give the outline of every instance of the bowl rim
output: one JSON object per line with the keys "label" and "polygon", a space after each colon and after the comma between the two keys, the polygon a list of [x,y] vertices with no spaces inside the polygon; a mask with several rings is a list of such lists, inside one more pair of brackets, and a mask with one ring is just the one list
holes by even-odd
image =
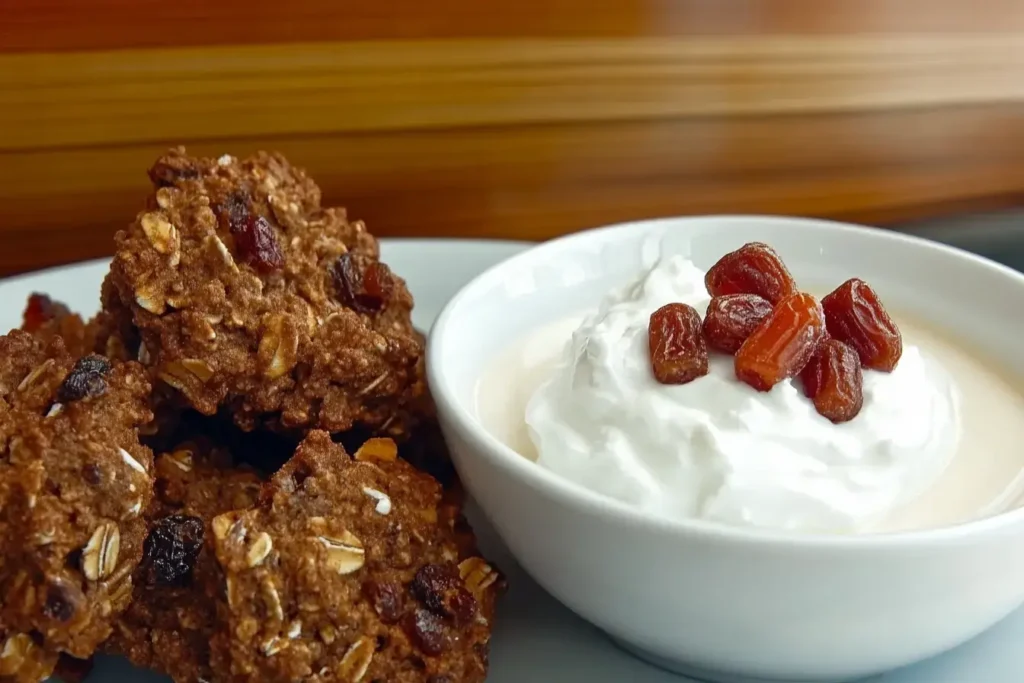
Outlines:
{"label": "bowl rim", "polygon": [[700,225],[712,221],[742,221],[765,224],[793,224],[876,240],[882,245],[901,243],[923,251],[932,251],[988,269],[1008,278],[1024,289],[1024,275],[1009,267],[960,248],[889,229],[822,219],[756,214],[709,214],[703,215],[652,218],[618,223],[579,231],[536,244],[488,268],[464,285],[445,305],[432,326],[428,339],[426,365],[431,392],[438,405],[473,443],[474,457],[486,457],[506,475],[518,478],[523,484],[597,517],[654,531],[704,540],[791,549],[868,550],[902,550],[975,541],[981,536],[996,533],[1024,522],[1024,506],[988,517],[935,528],[878,533],[852,534],[829,534],[817,532],[801,532],[738,526],[707,520],[661,516],[596,492],[526,459],[489,432],[457,396],[439,362],[446,342],[446,332],[463,302],[478,288],[492,281],[504,271],[528,263],[543,254],[597,241],[606,243],[614,240],[615,234],[645,234],[666,226]]}

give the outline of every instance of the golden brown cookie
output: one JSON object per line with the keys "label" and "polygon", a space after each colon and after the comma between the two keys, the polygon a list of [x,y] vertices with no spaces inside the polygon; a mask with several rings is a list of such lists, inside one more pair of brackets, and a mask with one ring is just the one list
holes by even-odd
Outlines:
{"label": "golden brown cookie", "polygon": [[225,584],[219,608],[221,626],[213,645],[214,670],[224,679],[241,683],[263,681],[361,681],[365,683],[479,683],[485,679],[495,596],[502,582],[497,571],[479,557],[454,505],[443,499],[439,484],[398,458],[396,445],[389,439],[371,439],[351,458],[322,431],[314,431],[302,442],[294,456],[264,488],[260,504],[251,510],[224,514],[213,520],[214,541]]}
{"label": "golden brown cookie", "polygon": [[94,354],[74,360],[58,336],[42,341],[20,330],[0,338],[0,548],[0,676],[17,681],[37,681],[50,672],[59,652],[86,659],[109,634],[113,623],[131,598],[131,576],[141,558],[147,527],[142,515],[152,496],[152,455],[138,441],[137,428],[152,418],[146,402],[151,388],[142,367],[134,363],[113,364]]}
{"label": "golden brown cookie", "polygon": [[[179,148],[158,160],[149,173],[155,187],[147,208],[128,229],[118,232],[110,279],[117,301],[105,295],[104,311],[116,321],[128,348],[165,384],[175,389],[193,408],[206,415],[227,411],[244,430],[267,426],[301,433],[312,427],[342,432],[358,426],[393,435],[404,435],[416,416],[411,412],[425,391],[422,370],[423,345],[410,326],[412,299],[403,281],[378,259],[378,244],[362,223],[348,221],[343,209],[321,207],[319,190],[310,178],[279,155],[260,153],[246,160],[192,158]],[[132,348],[135,330],[142,342]]]}

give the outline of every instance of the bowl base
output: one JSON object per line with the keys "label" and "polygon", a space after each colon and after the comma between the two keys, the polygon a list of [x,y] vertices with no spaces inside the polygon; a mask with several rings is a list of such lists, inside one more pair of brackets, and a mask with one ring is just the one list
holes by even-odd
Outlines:
{"label": "bowl base", "polygon": [[806,679],[750,677],[721,671],[709,670],[683,662],[659,656],[649,652],[644,649],[613,636],[609,636],[616,645],[630,654],[659,668],[699,681],[710,683],[852,683],[865,680],[861,677],[850,679]]}

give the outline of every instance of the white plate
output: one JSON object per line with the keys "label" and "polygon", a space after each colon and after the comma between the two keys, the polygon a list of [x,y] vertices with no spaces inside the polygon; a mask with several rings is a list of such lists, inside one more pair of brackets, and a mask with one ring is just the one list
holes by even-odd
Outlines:
{"label": "white plate", "polygon": [[[688,680],[656,669],[621,651],[600,633],[554,601],[517,567],[484,521],[477,517],[474,524],[486,553],[501,565],[508,575],[510,589],[501,604],[492,646],[490,683],[679,683]],[[435,240],[384,240],[384,258],[392,268],[406,278],[417,302],[413,318],[419,328],[427,329],[450,296],[477,273],[525,248],[523,244],[503,242]],[[1020,683],[1024,678],[1024,612],[1020,612],[969,644],[937,659],[873,679],[880,683]],[[21,311],[29,292],[45,292],[87,315],[97,309],[100,284],[106,269],[106,262],[96,261],[0,281],[0,330],[19,325]],[[158,683],[167,679],[132,667],[117,658],[101,657],[88,681],[92,683]]]}

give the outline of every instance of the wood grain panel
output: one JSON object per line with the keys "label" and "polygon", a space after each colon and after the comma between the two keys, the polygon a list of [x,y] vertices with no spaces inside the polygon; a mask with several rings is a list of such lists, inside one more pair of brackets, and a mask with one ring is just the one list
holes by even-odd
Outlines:
{"label": "wood grain panel", "polygon": [[1020,201],[1024,182],[1024,3],[1019,0],[718,0],[527,0],[354,3],[347,0],[175,0],[0,0],[0,274],[109,253],[111,233],[131,220],[147,190],[144,170],[164,148],[181,142],[206,155],[277,148],[313,172],[330,202],[343,203],[381,235],[448,235],[542,238],[603,223],[667,214],[707,212],[768,212],[878,220]]}
{"label": "wood grain panel", "polygon": [[637,39],[633,40],[386,42],[0,56],[0,150],[259,136],[565,122],[583,122],[861,110],[1011,101],[1024,98],[1024,36],[983,36],[776,38]]}
{"label": "wood grain panel", "polygon": [[[1016,201],[1024,184],[1024,130],[1020,105],[1003,104],[936,109],[670,120],[532,125],[204,141],[190,147],[199,154],[247,153],[258,148],[278,149],[309,169],[324,188],[326,201],[349,206],[351,215],[366,219],[374,232],[384,235],[543,238],[609,222],[664,215],[713,212],[752,212],[815,215],[863,220],[905,218],[907,207],[941,209]],[[19,151],[0,156],[0,240],[17,248],[0,248],[0,272],[20,271],[109,253],[111,234],[132,219],[149,187],[144,171],[165,145],[157,143],[110,147]]]}
{"label": "wood grain panel", "polygon": [[145,47],[387,39],[536,37],[553,38],[700,35],[914,33],[925,32],[1004,32],[1024,29],[1024,7],[1019,0],[604,0],[432,0],[387,0],[381,3],[350,0],[291,0],[287,2],[241,0],[0,0],[0,51],[94,50]]}

